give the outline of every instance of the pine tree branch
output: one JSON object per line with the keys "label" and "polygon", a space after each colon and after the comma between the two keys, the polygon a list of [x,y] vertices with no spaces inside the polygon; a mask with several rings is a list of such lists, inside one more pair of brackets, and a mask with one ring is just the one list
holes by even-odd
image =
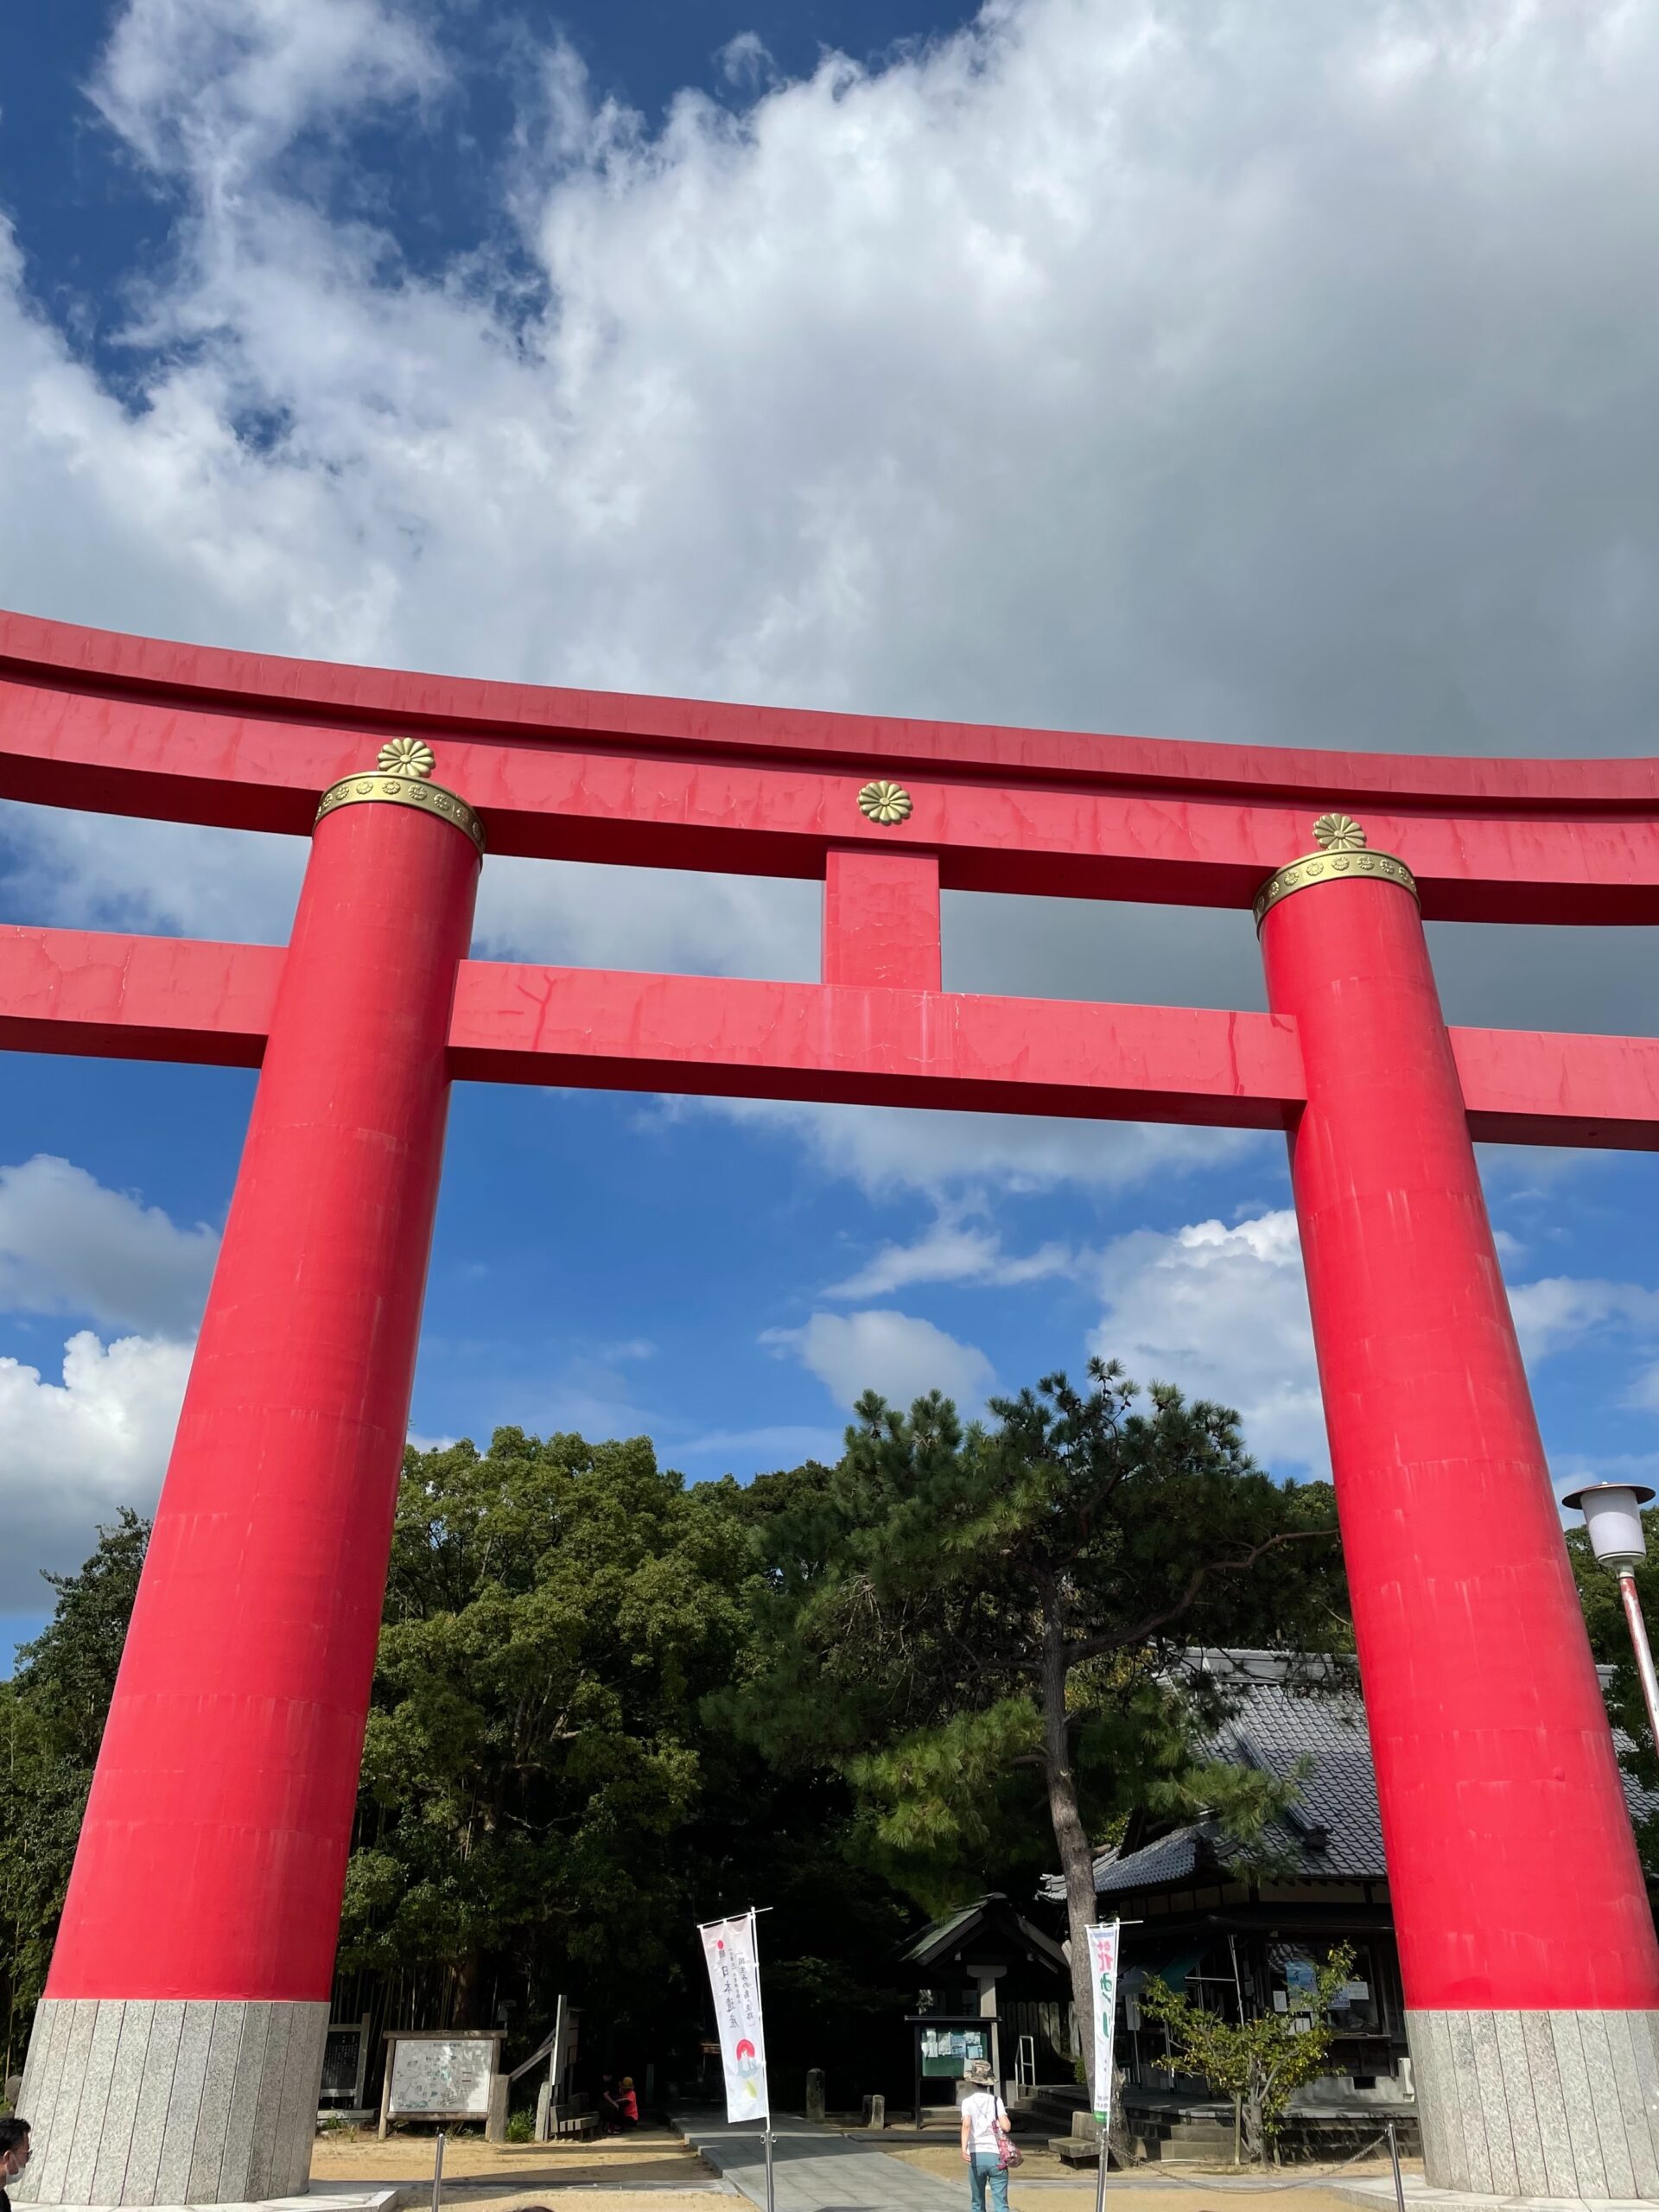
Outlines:
{"label": "pine tree branch", "polygon": [[1284,1545],[1317,1538],[1328,1539],[1335,1535],[1335,1529],[1306,1529],[1280,1532],[1264,1540],[1240,1558],[1206,1562],[1193,1571],[1179,1599],[1124,1630],[1088,1637],[1069,1647],[1071,1664],[1078,1664],[1137,1643],[1186,1614],[1212,1574],[1246,1571],[1262,1556]]}

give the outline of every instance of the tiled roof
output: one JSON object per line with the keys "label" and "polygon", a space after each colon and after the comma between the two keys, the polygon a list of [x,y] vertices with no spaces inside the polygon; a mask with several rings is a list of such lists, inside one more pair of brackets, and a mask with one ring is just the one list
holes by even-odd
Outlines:
{"label": "tiled roof", "polygon": [[1002,1923],[1003,1932],[1017,1939],[1030,1953],[1065,1969],[1065,1955],[1052,1938],[1019,1913],[1001,1892],[992,1892],[924,1929],[901,1950],[900,1956],[906,1962],[927,1966],[945,1956],[983,1923]]}
{"label": "tiled roof", "polygon": [[[1381,1879],[1386,1875],[1375,1776],[1362,1701],[1353,1679],[1329,1679],[1313,1694],[1287,1680],[1287,1662],[1276,1654],[1213,1652],[1193,1656],[1205,1671],[1226,1676],[1236,1700],[1232,1716],[1220,1726],[1206,1748],[1217,1758],[1252,1765],[1288,1780],[1304,1758],[1313,1763],[1289,1814],[1269,1823],[1259,1845],[1297,1878]],[[1096,1889],[1103,1897],[1168,1885],[1206,1874],[1213,1880],[1243,1848],[1211,1820],[1173,1830],[1127,1855],[1104,1853],[1096,1861]],[[1659,1812],[1659,1794],[1643,1790],[1626,1776],[1624,1790],[1634,1818]]]}

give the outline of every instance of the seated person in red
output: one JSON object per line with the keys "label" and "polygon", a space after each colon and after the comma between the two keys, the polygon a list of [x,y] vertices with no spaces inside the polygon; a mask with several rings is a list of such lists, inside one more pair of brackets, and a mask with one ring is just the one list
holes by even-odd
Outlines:
{"label": "seated person in red", "polygon": [[607,2109],[607,2124],[610,2127],[620,2130],[632,2128],[639,2126],[639,2106],[632,2077],[624,2075],[614,2092],[607,2088],[603,2093],[603,2101]]}

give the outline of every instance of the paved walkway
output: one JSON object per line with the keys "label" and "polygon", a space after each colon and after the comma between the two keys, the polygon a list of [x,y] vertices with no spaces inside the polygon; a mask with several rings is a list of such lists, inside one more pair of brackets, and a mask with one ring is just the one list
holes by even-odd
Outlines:
{"label": "paved walkway", "polygon": [[[965,2212],[966,2184],[950,2185],[867,2142],[833,2128],[786,2114],[774,2120],[774,2191],[776,2212]],[[755,2206],[766,2207],[764,2139],[760,2133],[726,2125],[705,2113],[673,2116],[673,2123],[697,2152]]]}
{"label": "paved walkway", "polygon": [[[1540,2212],[1652,2212],[1650,2200],[1645,2208],[1640,2201],[1610,2198],[1596,2199],[1485,2195],[1447,2190],[1433,2187],[1419,2177],[1408,2176],[1404,2178],[1404,2195],[1408,2212],[1520,2212],[1520,2207]],[[1391,2181],[1368,2180],[1341,2184],[1336,2191],[1351,2203],[1373,2208],[1375,2212],[1394,2212],[1395,2200]]]}

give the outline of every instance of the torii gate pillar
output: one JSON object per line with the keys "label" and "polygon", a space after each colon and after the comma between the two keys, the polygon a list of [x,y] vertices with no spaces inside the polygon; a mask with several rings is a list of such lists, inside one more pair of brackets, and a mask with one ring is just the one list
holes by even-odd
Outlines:
{"label": "torii gate pillar", "polygon": [[1297,1021],[1307,1100],[1290,1137],[1293,1178],[1380,1803],[1427,2169],[1436,2186],[1500,2195],[1635,2196],[1659,2187],[1659,1948],[1488,1217],[1411,876],[1392,856],[1334,847],[1277,872],[1257,899],[1271,1005]]}
{"label": "torii gate pillar", "polygon": [[325,798],[285,963],[233,1199],[95,1773],[44,1999],[36,2012],[20,2105],[41,2147],[16,2194],[56,2205],[236,2203],[305,2191],[338,1929],[440,1173],[448,1090],[448,1039],[456,974],[468,947],[480,847],[470,809],[412,776],[353,779]]}

